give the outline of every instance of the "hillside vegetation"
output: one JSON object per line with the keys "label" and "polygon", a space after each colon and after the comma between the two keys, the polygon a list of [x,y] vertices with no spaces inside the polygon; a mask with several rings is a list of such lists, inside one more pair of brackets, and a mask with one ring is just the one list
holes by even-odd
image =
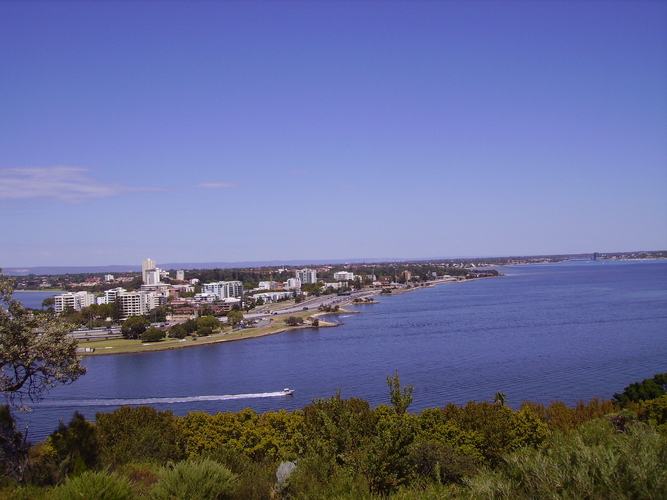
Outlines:
{"label": "hillside vegetation", "polygon": [[196,412],[180,417],[148,407],[123,407],[113,412],[98,414],[95,424],[76,414],[43,442],[28,447],[18,431],[7,408],[0,412],[0,430],[3,483],[0,498],[132,498],[265,499],[464,498],[611,498],[656,499],[667,498],[667,397],[664,393],[665,375],[632,385],[612,401],[594,400],[571,407],[558,402],[548,405],[526,403],[516,410],[504,405],[504,395],[497,393],[495,402],[471,402],[462,406],[452,405],[409,413],[413,389],[402,387],[397,375],[388,379],[390,404],[373,408],[364,400],[335,396],[314,402],[300,410],[257,413],[248,409],[239,412],[211,414]]}

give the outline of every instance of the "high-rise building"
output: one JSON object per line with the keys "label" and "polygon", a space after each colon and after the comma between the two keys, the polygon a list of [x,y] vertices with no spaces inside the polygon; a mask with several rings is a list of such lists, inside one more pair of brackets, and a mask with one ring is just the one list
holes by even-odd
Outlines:
{"label": "high-rise building", "polygon": [[68,309],[79,311],[85,307],[87,307],[96,303],[95,296],[89,292],[82,291],[78,292],[69,292],[54,296],[54,309],[56,313],[61,313]]}
{"label": "high-rise building", "polygon": [[[144,284],[155,284],[159,281],[159,271],[155,271],[157,267],[155,261],[147,257],[142,263],[142,280]],[[154,274],[150,278],[153,281],[157,275],[157,281],[149,283],[149,279],[148,273],[152,272]]]}
{"label": "high-rise building", "polygon": [[184,270],[177,270],[176,273],[176,280],[180,281],[184,281],[185,279],[185,274]]}
{"label": "high-rise building", "polygon": [[317,283],[317,273],[315,269],[303,268],[305,269],[295,270],[295,278],[299,279],[302,284],[312,284]]}

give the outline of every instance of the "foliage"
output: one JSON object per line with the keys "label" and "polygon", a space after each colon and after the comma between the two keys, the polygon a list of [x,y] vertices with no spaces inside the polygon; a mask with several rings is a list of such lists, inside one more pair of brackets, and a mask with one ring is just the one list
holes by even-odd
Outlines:
{"label": "foliage", "polygon": [[243,314],[241,311],[237,310],[232,310],[227,313],[227,320],[229,325],[233,327],[234,326],[235,326],[243,320]]}
{"label": "foliage", "polygon": [[251,460],[258,461],[288,459],[296,457],[299,450],[297,439],[301,427],[302,417],[300,412],[291,413],[282,411],[259,414],[248,408],[237,413],[219,413],[212,415],[201,412],[190,413],[178,421],[179,431],[183,441],[187,458],[194,458],[214,455],[222,451],[244,456]]}
{"label": "foliage", "polygon": [[207,459],[192,461],[183,461],[171,467],[165,467],[159,474],[159,479],[156,486],[152,491],[151,497],[157,499],[194,499],[219,500],[232,498],[236,484],[236,477],[229,469],[214,461]]}
{"label": "foliage", "polygon": [[632,383],[624,389],[622,393],[617,393],[613,395],[614,400],[622,406],[627,406],[630,402],[635,402],[654,399],[667,394],[667,372],[658,374],[651,378],[642,380],[641,382]]}
{"label": "foliage", "polygon": [[411,386],[401,389],[400,379],[397,371],[393,376],[387,377],[387,384],[389,388],[391,402],[397,414],[401,414],[405,413],[412,402],[413,387]]}
{"label": "foliage", "polygon": [[80,413],[76,411],[69,424],[60,423],[56,431],[50,435],[48,443],[53,447],[55,457],[61,476],[80,473],[97,466],[99,458],[98,453],[99,448],[95,426],[87,421]]}
{"label": "foliage", "polygon": [[10,477],[17,480],[21,480],[26,470],[29,446],[23,433],[19,431],[14,418],[12,414],[11,409],[8,405],[0,405],[0,475]]}
{"label": "foliage", "polygon": [[610,401],[605,401],[594,398],[587,403],[580,401],[573,407],[570,407],[561,402],[554,402],[547,406],[541,404],[526,402],[522,404],[522,408],[529,408],[543,420],[547,423],[550,428],[556,430],[568,430],[573,429],[585,422],[613,413],[617,410],[616,406]]}
{"label": "foliage", "polygon": [[129,500],[135,498],[130,482],[126,479],[115,474],[102,471],[98,472],[87,471],[78,476],[69,477],[64,483],[53,490],[49,497],[55,500],[87,499],[104,500]]}
{"label": "foliage", "polygon": [[285,320],[285,324],[292,327],[302,325],[304,322],[303,318],[299,317],[291,316]]}
{"label": "foliage", "polygon": [[202,337],[211,335],[213,332],[212,328],[208,327],[200,327],[197,331],[197,336],[201,336]]}
{"label": "foliage", "polygon": [[508,456],[496,472],[489,471],[469,480],[471,498],[629,498],[667,498],[667,475],[665,469],[667,454],[667,438],[648,426],[641,424],[632,425],[626,433],[618,433],[608,421],[596,420],[585,424],[578,429],[569,433],[556,433],[543,449],[526,447]]}
{"label": "foliage", "polygon": [[0,389],[10,404],[22,401],[25,397],[32,401],[39,399],[45,391],[60,383],[69,384],[85,373],[85,369],[81,364],[76,354],[77,344],[76,340],[68,336],[69,326],[53,314],[35,314],[25,308],[17,301],[12,298],[12,283],[0,275]]}
{"label": "foliage", "polygon": [[142,342],[157,342],[165,338],[166,334],[162,329],[151,327],[141,334],[140,338]]}
{"label": "foliage", "polygon": [[125,406],[111,413],[97,413],[97,427],[102,465],[114,466],[137,461],[159,462],[163,463],[169,460],[179,460],[183,454],[180,442],[176,419],[171,412],[166,411],[162,412],[149,407],[138,407],[134,408]]}
{"label": "foliage", "polygon": [[200,316],[196,321],[197,329],[198,331],[203,328],[207,328],[213,331],[220,328],[220,322],[216,317],[212,316]]}
{"label": "foliage", "polygon": [[142,316],[129,316],[123,323],[121,329],[122,335],[126,338],[131,339],[135,339],[139,338],[141,334],[145,332],[150,323],[148,319]]}

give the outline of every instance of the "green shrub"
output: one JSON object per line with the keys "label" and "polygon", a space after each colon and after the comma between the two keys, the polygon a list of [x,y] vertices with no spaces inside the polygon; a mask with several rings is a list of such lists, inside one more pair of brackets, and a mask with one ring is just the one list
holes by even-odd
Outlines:
{"label": "green shrub", "polygon": [[125,406],[110,413],[97,413],[97,422],[98,438],[100,447],[102,464],[113,467],[130,462],[156,462],[163,463],[169,460],[179,460],[184,456],[180,443],[177,421],[171,412],[167,411],[161,412],[149,407],[129,407]]}
{"label": "green shrub", "polygon": [[78,476],[69,478],[61,485],[52,490],[49,497],[55,500],[71,500],[75,499],[96,500],[129,500],[135,498],[132,488],[128,480],[115,474],[106,472],[97,472],[87,471]]}
{"label": "green shrub", "polygon": [[49,441],[54,450],[59,469],[62,476],[73,474],[78,474],[84,471],[95,467],[98,463],[98,444],[95,426],[87,421],[80,413],[75,412],[69,424],[60,423],[58,429],[50,435]]}
{"label": "green shrub", "polygon": [[165,338],[166,333],[162,330],[154,327],[151,327],[141,334],[140,338],[142,342],[157,342]]}
{"label": "green shrub", "polygon": [[144,496],[148,495],[160,477],[158,475],[161,468],[159,465],[152,463],[130,463],[115,468],[115,472],[129,480],[136,493],[140,496]]}
{"label": "green shrub", "polygon": [[636,498],[651,499],[667,498],[667,476],[665,469],[667,458],[667,439],[652,428],[640,423],[631,425],[626,433],[617,432],[611,423],[603,419],[585,424],[575,431],[555,434],[541,449],[526,447],[508,456],[497,471],[490,471],[474,477],[469,481],[469,495],[474,498],[622,498]]}
{"label": "green shrub", "polygon": [[236,476],[230,470],[218,463],[207,459],[193,461],[185,461],[178,463],[171,468],[165,467],[159,474],[159,479],[151,494],[152,498],[159,499],[203,499],[217,500],[233,498],[236,485]]}

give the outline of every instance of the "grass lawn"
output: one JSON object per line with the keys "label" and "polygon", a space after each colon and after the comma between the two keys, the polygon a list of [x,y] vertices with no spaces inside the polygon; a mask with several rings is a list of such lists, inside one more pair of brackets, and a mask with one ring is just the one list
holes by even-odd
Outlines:
{"label": "grass lawn", "polygon": [[[200,337],[195,340],[189,336],[185,340],[175,339],[166,339],[158,342],[144,343],[140,340],[119,339],[96,341],[79,342],[79,347],[96,348],[94,353],[81,353],[87,355],[96,355],[149,352],[225,342],[260,337],[294,329],[303,328],[309,326],[289,327],[284,321],[291,316],[305,318],[316,315],[318,311],[302,311],[292,314],[273,317],[270,325],[259,328],[251,328],[233,331],[226,327],[222,332],[205,337]],[[321,327],[332,326],[332,324],[320,321]]]}

